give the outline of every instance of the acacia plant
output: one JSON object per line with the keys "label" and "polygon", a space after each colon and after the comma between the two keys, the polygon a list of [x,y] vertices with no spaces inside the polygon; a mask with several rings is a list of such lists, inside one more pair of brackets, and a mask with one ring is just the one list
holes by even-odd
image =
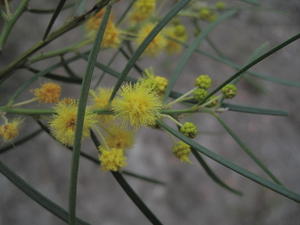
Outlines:
{"label": "acacia plant", "polygon": [[[40,40],[0,70],[0,86],[7,85],[19,69],[29,71],[33,74],[8,96],[6,104],[0,106],[1,123],[0,133],[3,143],[0,153],[4,153],[44,132],[68,149],[72,151],[72,159],[69,180],[69,209],[64,209],[38,191],[6,166],[4,161],[0,161],[0,172],[33,200],[68,224],[90,224],[76,217],[76,204],[77,182],[80,158],[83,157],[99,165],[99,172],[110,172],[132,201],[152,224],[162,224],[136,193],[123,176],[131,176],[146,182],[161,184],[157,179],[126,170],[127,158],[135,141],[135,135],[141,127],[146,127],[169,134],[175,143],[169,152],[183,163],[190,163],[193,156],[215,183],[234,194],[241,195],[241,192],[223,182],[213,171],[205,161],[204,157],[208,157],[231,170],[264,187],[296,202],[300,202],[300,195],[288,189],[284,185],[221,118],[221,113],[239,112],[283,116],[288,114],[283,111],[252,107],[228,103],[238,92],[236,84],[243,79],[251,81],[251,76],[285,85],[299,86],[300,84],[249,71],[250,68],[300,38],[300,32],[270,49],[262,51],[257,50],[249,62],[242,67],[224,56],[209,38],[209,34],[217,26],[241,12],[243,8],[227,5],[223,2],[218,2],[191,0],[130,0],[126,1],[108,0],[89,1],[81,0],[73,1],[59,0],[56,9],[31,8],[30,0],[20,0],[16,5],[13,1],[1,0],[1,13],[3,25],[0,37],[0,53],[4,55],[10,50],[6,48],[11,32],[25,13],[32,13],[39,17],[41,13],[52,15]],[[206,113],[215,118],[244,151],[269,178],[264,178],[251,172],[196,142],[194,138],[198,135],[198,127],[188,119],[200,113]],[[173,88],[193,54],[202,54],[235,69],[236,73],[217,85],[208,74],[195,74],[194,86],[182,94]],[[154,67],[145,67],[139,58],[155,58],[159,55],[166,57],[177,55],[178,59],[173,66],[172,71],[168,76],[158,76]],[[73,30],[82,27],[82,36],[79,42],[67,43],[62,49],[43,50],[47,46],[51,47],[52,42]],[[32,123],[37,123],[41,128],[27,135],[19,135],[24,125],[23,120],[28,117],[32,118]],[[63,95],[64,83],[81,86],[79,99]],[[85,148],[84,139],[91,139],[98,158],[81,151]],[[125,66],[120,72],[111,66],[119,54],[127,61]],[[55,22],[63,11],[73,12],[73,16],[67,19],[63,25],[56,27]],[[74,69],[74,62],[85,61],[85,74],[79,75]],[[97,59],[99,52],[111,52],[112,58],[105,63]],[[205,41],[216,51],[215,55],[203,51],[198,48]],[[102,81],[106,75],[116,78],[115,84],[111,86],[104,85]],[[244,0],[243,3],[259,7],[258,0]],[[17,100],[27,91],[32,97],[23,101]],[[65,75],[54,73],[57,68],[63,68]],[[30,89],[34,83],[41,83],[40,88]],[[133,70],[140,75],[137,79],[130,75]],[[59,59],[58,63],[52,64],[49,60],[53,58]],[[94,73],[95,68],[104,72]],[[37,67],[41,61],[43,66]]]}

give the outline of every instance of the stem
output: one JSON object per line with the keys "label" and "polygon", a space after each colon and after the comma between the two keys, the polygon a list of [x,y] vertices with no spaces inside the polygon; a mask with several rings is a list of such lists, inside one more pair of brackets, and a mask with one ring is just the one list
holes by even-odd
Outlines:
{"label": "stem", "polygon": [[[56,10],[55,8],[47,9],[30,8],[29,8],[27,6],[26,10],[27,12],[35,14],[51,14]],[[66,5],[65,5],[62,10],[65,10],[72,7],[74,4],[75,3],[71,3]]]}
{"label": "stem", "polygon": [[54,113],[55,112],[51,109],[36,109],[18,108],[12,108],[4,106],[5,107],[1,106],[3,107],[0,107],[0,112],[4,112],[8,113],[24,115],[49,115]]}
{"label": "stem", "polygon": [[90,52],[87,65],[86,70],[81,87],[79,102],[77,112],[76,126],[75,133],[73,152],[72,156],[70,176],[69,183],[69,225],[76,225],[76,214],[77,192],[77,186],[79,169],[80,155],[81,145],[82,145],[81,141],[83,133],[84,118],[87,105],[88,95],[96,62],[99,51],[104,34],[109,18],[111,11],[112,6],[112,2],[108,1],[110,3],[106,8],[103,18],[99,26],[96,37]]}
{"label": "stem", "polygon": [[181,127],[182,126],[184,126],[182,124],[171,116],[170,115],[162,114],[162,116],[169,119],[175,123],[177,125]]}
{"label": "stem", "polygon": [[206,102],[199,106],[201,107],[205,107],[211,103],[212,102],[222,97],[221,95],[217,96],[216,96],[211,99],[210,100]]}
{"label": "stem", "polygon": [[217,54],[218,55],[221,57],[224,57],[224,55],[221,51],[220,49],[219,51],[219,49],[209,37],[207,37],[206,40],[207,42],[210,46]]}
{"label": "stem", "polygon": [[7,16],[8,14],[8,18],[10,18],[11,12],[8,0],[4,0],[6,11]]}
{"label": "stem", "polygon": [[63,55],[72,51],[74,51],[91,43],[92,43],[92,40],[90,39],[86,39],[84,40],[79,42],[61,49],[55,50],[40,54],[36,56],[29,58],[28,63],[29,64],[31,64],[39,61],[57,56]]}
{"label": "stem", "polygon": [[82,79],[73,71],[65,60],[64,56],[62,54],[60,57],[62,65],[66,72],[68,73],[69,77],[78,79]]}
{"label": "stem", "polygon": [[105,138],[101,132],[98,127],[94,126],[96,127],[93,127],[93,128],[99,136],[103,144],[106,149],[110,149],[105,139]]}
{"label": "stem", "polygon": [[197,88],[194,88],[189,91],[182,95],[178,98],[170,102],[165,106],[168,107],[169,107],[181,101],[184,101],[186,97],[194,92]]}
{"label": "stem", "polygon": [[225,81],[209,94],[203,101],[204,102],[220,90],[227,84],[228,84],[239,77],[240,76],[249,69],[263,60],[286,46],[299,39],[300,37],[300,33],[297,33],[297,34],[293,36],[287,40],[276,46],[270,50],[254,60],[241,68],[240,70]]}
{"label": "stem", "polygon": [[197,110],[199,109],[195,108],[191,107],[193,108],[183,109],[175,110],[171,110],[165,109],[167,110],[161,110],[160,113],[165,114],[178,114],[189,113],[193,113],[199,111]]}
{"label": "stem", "polygon": [[[82,24],[82,23],[88,19],[91,14],[105,7],[110,1],[111,0],[104,0],[94,5],[94,7],[87,12],[80,16],[76,17],[59,28],[51,33],[45,40],[37,42],[36,44],[22,54],[16,59],[12,62],[6,67],[2,70],[0,72],[0,83],[2,82],[9,77],[16,68],[25,63],[27,58],[32,55],[40,49],[47,45],[51,42],[67,32]],[[30,0],[23,0],[27,2]],[[0,44],[0,48],[1,50],[1,46]],[[1,41],[1,36],[0,39]]]}
{"label": "stem", "polygon": [[38,98],[31,98],[33,99],[26,100],[12,105],[11,107],[21,106],[24,105],[34,102],[38,100]]}
{"label": "stem", "polygon": [[[110,66],[114,61],[120,52],[120,49],[117,50],[119,51],[116,51],[109,61],[107,65],[109,68]],[[103,71],[99,78],[94,87],[94,89],[99,86],[102,80],[106,74],[106,73],[107,72]]]}
{"label": "stem", "polygon": [[8,120],[4,113],[2,113],[0,114],[2,119],[4,120],[4,124],[7,124],[8,122]]}
{"label": "stem", "polygon": [[[11,17],[9,13],[8,14],[7,21],[6,19],[4,26],[0,35],[0,52],[1,52],[4,46],[11,31],[14,25],[17,21],[18,19],[23,13],[26,9],[27,5],[30,0],[22,0],[19,5],[15,12]],[[5,5],[8,4],[7,0],[5,0]],[[9,9],[10,8],[6,9],[9,10]]]}

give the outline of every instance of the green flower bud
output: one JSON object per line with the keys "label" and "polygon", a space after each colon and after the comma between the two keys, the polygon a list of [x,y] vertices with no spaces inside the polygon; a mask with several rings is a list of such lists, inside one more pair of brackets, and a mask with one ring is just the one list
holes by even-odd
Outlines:
{"label": "green flower bud", "polygon": [[[218,105],[219,101],[216,97],[217,96],[211,96],[207,101],[207,102],[211,102],[207,105],[206,106],[210,108],[214,107]],[[213,99],[215,100],[212,100]]]}
{"label": "green flower bud", "polygon": [[211,22],[215,21],[217,17],[214,11],[208,8],[201,8],[199,12],[199,15],[200,19],[201,19],[205,21]]}
{"label": "green flower bud", "polygon": [[193,93],[193,95],[194,99],[198,101],[199,102],[203,101],[206,97],[208,94],[207,90],[206,90],[202,88],[197,88]]}
{"label": "green flower bud", "polygon": [[224,86],[221,90],[224,96],[224,98],[228,98],[230,99],[234,97],[235,97],[235,96],[237,93],[237,87],[233,84],[228,84]]}
{"label": "green flower bud", "polygon": [[226,7],[226,3],[222,1],[219,1],[215,3],[215,6],[217,10],[221,10],[220,11],[225,9]]}
{"label": "green flower bud", "polygon": [[210,76],[205,74],[201,74],[203,75],[199,75],[196,79],[195,82],[195,86],[196,86],[200,88],[206,89],[210,88],[212,84],[212,80]]}
{"label": "green flower bud", "polygon": [[179,141],[174,145],[172,149],[173,153],[180,161],[188,163],[192,163],[191,162],[189,158],[189,154],[191,153],[191,147],[187,144],[181,141]]}
{"label": "green flower bud", "polygon": [[198,129],[197,129],[196,125],[192,124],[194,123],[189,122],[185,122],[180,128],[180,132],[186,136],[190,138],[192,138],[196,137],[197,133],[198,133]]}
{"label": "green flower bud", "polygon": [[181,25],[183,24],[179,24],[175,26],[175,35],[179,37],[183,37],[186,36],[186,30],[185,26]]}

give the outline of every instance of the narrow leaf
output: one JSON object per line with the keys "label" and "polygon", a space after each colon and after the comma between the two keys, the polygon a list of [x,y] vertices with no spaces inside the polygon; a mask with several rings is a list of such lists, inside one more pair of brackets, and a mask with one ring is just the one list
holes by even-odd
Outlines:
{"label": "narrow leaf", "polygon": [[249,69],[260,62],[266,58],[270,56],[279,50],[292,43],[300,38],[300,33],[298,33],[282,43],[276,46],[261,56],[251,62],[243,67],[236,73],[233,75],[219,86],[206,97],[203,101],[204,102],[209,98],[220,90],[227,84],[236,79]]}
{"label": "narrow leaf", "polygon": [[76,124],[74,144],[74,148],[72,156],[71,171],[70,177],[69,196],[69,224],[75,224],[76,208],[77,186],[78,175],[80,154],[81,143],[85,113],[89,91],[90,86],[95,65],[102,40],[105,30],[110,14],[112,6],[109,4],[106,8],[104,16],[97,33],[95,42],[94,43],[90,54],[86,71],[80,93],[77,115]]}
{"label": "narrow leaf", "polygon": [[232,188],[222,181],[213,171],[205,161],[198,151],[193,148],[191,148],[193,154],[199,163],[203,168],[211,179],[222,187],[231,192],[237,195],[241,196],[242,194],[242,192],[237,190],[233,188]]}
{"label": "narrow leaf", "polygon": [[250,4],[257,6],[260,5],[259,1],[257,0],[240,0],[240,1]]}
{"label": "narrow leaf", "polygon": [[[248,59],[247,58],[246,64],[250,63],[251,62],[260,56],[264,53],[267,52],[267,48],[269,47],[269,44],[270,43],[266,42],[264,43],[254,50]],[[237,83],[240,79],[246,75],[248,73],[245,73],[240,76],[240,77],[233,81],[233,83]]]}
{"label": "narrow leaf", "polygon": [[46,39],[51,30],[51,29],[63,8],[65,4],[66,0],[60,0],[52,16],[48,25],[44,34],[43,39],[44,40]]}
{"label": "narrow leaf", "polygon": [[37,130],[25,136],[19,140],[16,141],[5,146],[0,149],[0,154],[4,153],[10,150],[15,148],[20,145],[25,143],[30,140],[31,140],[35,137],[42,133],[43,130],[41,129],[37,129]]}
{"label": "narrow leaf", "polygon": [[248,156],[265,172],[274,182],[280,185],[282,185],[282,184],[274,174],[269,170],[265,164],[258,159],[258,158],[249,147],[246,146],[246,145],[233,131],[217,114],[213,114],[213,115],[219,122],[223,127],[235,141]]}
{"label": "narrow leaf", "polygon": [[[110,67],[111,65],[115,60],[119,54],[120,53],[120,49],[118,49],[113,55],[107,64],[107,67]],[[105,70],[104,72],[103,70],[102,73],[99,77],[97,82],[95,83],[94,88],[98,87],[106,74]],[[95,66],[98,67],[97,64],[97,62]]]}
{"label": "narrow leaf", "polygon": [[[294,87],[300,87],[300,82],[291,81],[283,79],[276,77],[270,76],[255,72],[249,71],[248,70],[244,72],[248,75],[251,75],[260,79],[283,85]],[[199,49],[198,48],[195,52],[199,54],[201,54],[210,58],[218,62],[220,62],[234,69],[240,70],[242,67],[231,60],[227,57],[224,57],[213,55],[209,53]],[[176,42],[186,48],[189,46],[185,43],[172,38],[168,38],[171,40]]]}
{"label": "narrow leaf", "polygon": [[70,66],[68,64],[68,62],[67,64],[63,55],[62,55],[60,56],[62,65],[66,72],[68,73],[69,77],[76,78],[82,79],[70,68]]}
{"label": "narrow leaf", "polygon": [[[33,82],[34,82],[39,78],[46,75],[47,74],[63,65],[61,61],[60,63],[55,64],[35,74],[29,79],[21,85],[9,99],[8,104],[8,105],[13,104],[13,103],[17,97],[18,98]],[[73,56],[65,61],[65,63],[70,63],[76,60],[80,59],[80,56]]]}
{"label": "narrow leaf", "polygon": [[222,107],[227,108],[229,109],[227,110],[233,111],[245,113],[259,114],[264,115],[282,116],[288,116],[288,112],[280,110],[269,109],[253,107],[240,105],[235,104],[223,103],[222,102]]}
{"label": "narrow leaf", "polygon": [[[110,172],[128,196],[140,210],[149,220],[152,224],[157,225],[162,225],[162,224],[158,219],[140,198],[137,194],[127,182],[124,178],[120,172]],[[95,132],[91,132],[91,137],[96,148],[97,149],[101,144],[100,142],[94,133]]]}
{"label": "narrow leaf", "polygon": [[157,122],[160,126],[162,128],[192,147],[199,152],[205,155],[213,160],[230,169],[251,180],[269,189],[297,202],[300,202],[300,195],[292,191],[291,191],[283,186],[277,184],[258,176],[255,174],[235,164],[230,161],[206,148],[193,140],[185,136],[161,121],[157,121]]}
{"label": "narrow leaf", "polygon": [[86,1],[87,0],[76,0],[75,3],[74,7],[75,9],[75,15],[79,15],[83,13],[85,9]]}
{"label": "narrow leaf", "polygon": [[201,43],[214,28],[220,23],[234,15],[237,11],[235,10],[230,10],[219,17],[216,21],[212,23],[203,30],[197,37],[188,47],[185,51],[184,53],[178,61],[179,61],[170,79],[164,95],[164,100],[165,102],[170,94],[170,93],[179,77],[182,73],[184,69],[190,58],[199,46]]}
{"label": "narrow leaf", "polygon": [[[32,187],[20,177],[16,174],[0,161],[0,172],[16,186],[34,201],[43,207],[54,215],[59,218],[63,221],[67,223],[68,221],[68,214],[65,210],[55,203],[43,195],[35,189]],[[76,220],[76,224],[88,225],[90,224],[86,222],[77,218]]]}
{"label": "narrow leaf", "polygon": [[162,225],[162,224],[159,220],[151,211],[145,204],[142,199],[141,199],[127,182],[124,178],[121,173],[117,172],[112,172],[112,174],[116,180],[129,197],[142,212],[149,220],[153,225]]}
{"label": "narrow leaf", "polygon": [[187,5],[191,0],[182,0],[178,2],[171,8],[171,10],[164,17],[154,28],[140,45],[126,65],[124,69],[121,74],[121,76],[115,86],[111,95],[110,100],[112,100],[121,86],[124,80],[126,80],[127,75],[135,64],[135,63],[158,33],[167,25],[169,21],[177,15],[179,11]]}
{"label": "narrow leaf", "polygon": [[[165,185],[165,183],[161,181],[154,178],[139,174],[136,173],[131,171],[125,170],[124,171],[123,169],[122,174],[138,179],[155,184],[164,185]],[[98,166],[100,165],[100,161],[96,158],[84,152],[80,151],[80,156],[81,156],[91,162]],[[37,120],[36,121],[43,131],[48,134],[49,138],[50,137],[57,142],[61,144],[61,143],[57,141],[51,133],[49,128],[42,123],[41,121]],[[66,149],[70,151],[72,151],[74,150],[70,147],[63,145],[64,149]],[[1,154],[1,150],[0,152]]]}
{"label": "narrow leaf", "polygon": [[120,24],[125,18],[128,13],[131,9],[136,0],[131,0],[131,1],[123,13],[118,20],[117,19],[116,25],[120,25]]}
{"label": "narrow leaf", "polygon": [[[46,74],[42,77],[49,79],[62,82],[64,83],[75,84],[80,84],[82,83],[82,79],[81,78],[71,77],[66,77],[62,75],[58,74],[50,73],[50,72]],[[30,71],[34,73],[39,73],[43,71],[36,69],[32,67],[27,67],[29,71]]]}
{"label": "narrow leaf", "polygon": [[[28,7],[26,11],[30,13],[39,14],[51,14],[55,12],[56,8],[52,9],[53,8],[48,9],[34,8]],[[71,8],[74,4],[75,3],[71,3],[66,5],[65,5],[62,10],[65,10]]]}

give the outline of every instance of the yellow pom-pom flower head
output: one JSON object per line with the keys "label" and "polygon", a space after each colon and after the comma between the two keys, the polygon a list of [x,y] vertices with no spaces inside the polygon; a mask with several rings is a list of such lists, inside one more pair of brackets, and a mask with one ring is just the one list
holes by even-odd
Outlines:
{"label": "yellow pom-pom flower head", "polygon": [[116,117],[120,118],[122,121],[136,128],[143,126],[149,126],[154,125],[156,121],[160,116],[160,111],[162,108],[162,104],[161,100],[157,94],[150,89],[144,86],[139,82],[133,85],[131,84],[126,84],[122,86],[119,95],[112,103],[112,110],[116,113]]}
{"label": "yellow pom-pom flower head", "polygon": [[114,171],[114,172],[118,171],[123,168],[127,165],[127,159],[124,153],[124,150],[119,148],[112,148],[108,149],[104,147],[100,146],[99,149],[100,153],[99,155],[99,159],[101,163],[101,168],[106,171]]}
{"label": "yellow pom-pom flower head", "polygon": [[123,127],[112,126],[105,131],[107,131],[107,135],[105,135],[105,140],[108,147],[113,148],[124,149],[124,150],[128,149],[132,147],[134,142],[134,132],[133,132],[128,129],[122,128]]}
{"label": "yellow pom-pom flower head", "polygon": [[87,30],[88,31],[97,30],[99,28],[99,24],[100,24],[104,14],[105,10],[102,9],[99,11],[94,15],[88,19],[85,25],[85,27]]}
{"label": "yellow pom-pom flower head", "polygon": [[191,163],[191,160],[189,159],[189,155],[191,152],[191,147],[187,144],[181,141],[179,141],[174,145],[172,150],[174,155],[181,161],[187,163]]}
{"label": "yellow pom-pom flower head", "polygon": [[129,18],[132,25],[134,25],[143,21],[151,17],[155,12],[156,4],[156,0],[139,0],[134,3],[134,4],[131,12]]}
{"label": "yellow pom-pom flower head", "polygon": [[[103,37],[101,44],[101,47],[106,48],[118,48],[122,40],[122,32],[115,24],[112,19],[113,18],[109,18]],[[92,39],[96,37],[96,34],[99,28],[104,12],[105,11],[101,10],[87,21],[85,26],[88,38],[92,38]]]}
{"label": "yellow pom-pom flower head", "polygon": [[[183,25],[179,24],[177,24],[166,28],[166,29],[165,33],[168,39],[167,38],[167,42],[166,49],[169,54],[173,54],[178,53],[182,50],[182,46],[178,43],[175,40],[182,42],[185,42],[187,39],[187,34],[186,29]],[[174,40],[171,39],[176,39]]]}
{"label": "yellow pom-pom flower head", "polygon": [[[152,56],[154,56],[161,52],[166,46],[167,44],[167,40],[165,36],[164,31],[159,32],[156,36],[150,43],[145,50],[145,54]],[[152,23],[146,23],[148,24],[144,24],[138,32],[137,35],[136,41],[136,45],[140,45],[153,29],[154,28],[156,24]]]}
{"label": "yellow pom-pom flower head", "polygon": [[0,126],[0,135],[3,139],[5,141],[11,141],[19,135],[19,133],[20,127],[23,121],[24,120],[17,118],[19,119],[14,119],[13,121],[5,123],[5,124]]}
{"label": "yellow pom-pom flower head", "polygon": [[[71,101],[69,98],[68,101],[62,101],[57,104],[54,109],[55,110],[55,114],[49,122],[50,128],[52,133],[57,140],[64,144],[68,146],[72,146],[74,141],[77,117],[77,111],[78,105],[76,100]],[[85,114],[83,129],[83,137],[88,137],[90,134],[89,129],[97,122],[95,114],[88,110],[87,110]]]}
{"label": "yellow pom-pom flower head", "polygon": [[47,82],[49,83],[45,83],[39,88],[34,89],[34,94],[38,101],[44,103],[56,103],[58,102],[61,95],[61,86],[57,84],[52,82]]}

